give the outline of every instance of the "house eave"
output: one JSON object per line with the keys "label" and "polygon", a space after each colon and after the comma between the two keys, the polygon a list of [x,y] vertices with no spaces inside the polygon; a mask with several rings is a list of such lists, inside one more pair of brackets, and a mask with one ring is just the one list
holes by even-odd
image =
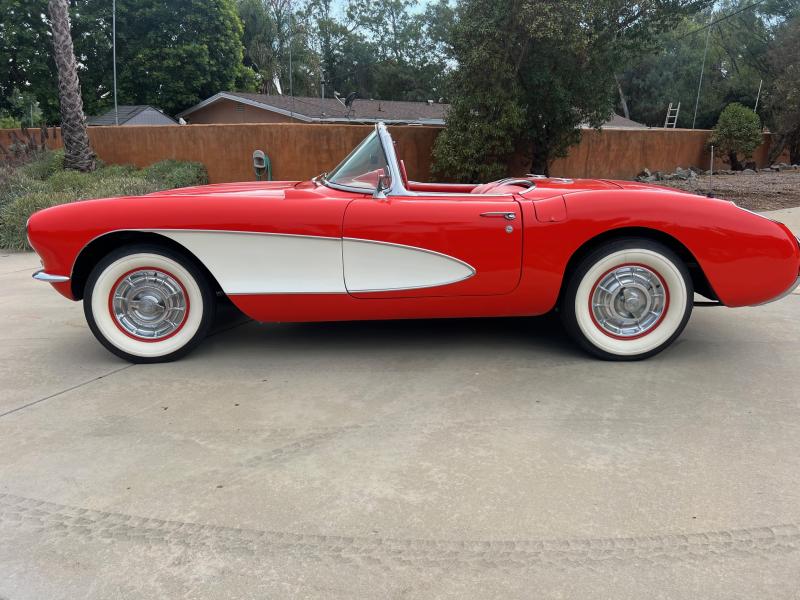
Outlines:
{"label": "house eave", "polygon": [[213,96],[188,109],[178,114],[177,117],[181,118],[191,114],[222,99],[226,99],[232,101],[251,106],[293,118],[306,122],[312,122],[313,119],[303,114],[282,109],[247,98],[224,92],[219,92]]}

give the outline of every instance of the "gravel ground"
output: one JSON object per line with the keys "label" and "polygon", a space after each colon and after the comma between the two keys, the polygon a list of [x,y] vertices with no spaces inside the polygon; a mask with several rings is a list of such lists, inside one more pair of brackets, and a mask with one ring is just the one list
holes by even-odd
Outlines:
{"label": "gravel ground", "polygon": [[800,206],[800,170],[778,172],[726,175],[700,176],[692,180],[676,180],[660,182],[657,184],[704,195],[711,190],[716,197],[732,200],[742,207],[752,210],[776,210]]}

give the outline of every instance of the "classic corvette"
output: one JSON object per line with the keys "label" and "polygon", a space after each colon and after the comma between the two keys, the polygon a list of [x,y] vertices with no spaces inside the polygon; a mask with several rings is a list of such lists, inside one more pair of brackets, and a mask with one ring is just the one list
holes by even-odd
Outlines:
{"label": "classic corvette", "polygon": [[210,328],[217,298],[224,294],[245,314],[260,322],[464,317],[531,316],[559,310],[567,332],[586,350],[603,359],[630,360],[653,356],[674,341],[688,322],[698,292],[710,303],[732,307],[756,305],[780,298],[800,284],[800,243],[785,225],[737,207],[733,202],[630,182],[525,176],[476,185],[410,182],[387,129],[381,124],[332,171],[307,181],[230,183],[177,189],[142,196],[93,200],[53,207],[34,214],[28,222],[28,237],[44,266],[33,278],[50,283],[68,299],[82,300],[90,330],[108,350],[130,361],[144,363],[177,359],[199,343]]}

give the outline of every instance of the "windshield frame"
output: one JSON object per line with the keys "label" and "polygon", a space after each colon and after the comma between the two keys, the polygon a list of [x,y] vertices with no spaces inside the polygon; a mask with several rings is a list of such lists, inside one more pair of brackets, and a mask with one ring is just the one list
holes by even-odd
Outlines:
{"label": "windshield frame", "polygon": [[[390,187],[385,190],[386,195],[409,195],[408,191],[404,188],[392,139],[384,123],[380,122],[375,125],[375,130],[365,137],[330,173],[334,173],[338,168],[351,158],[354,153],[365,144],[368,139],[375,135],[377,136],[383,153],[391,181]],[[327,172],[318,177],[322,184],[333,189],[371,195],[376,192],[376,188],[370,188],[344,185],[331,181]]]}

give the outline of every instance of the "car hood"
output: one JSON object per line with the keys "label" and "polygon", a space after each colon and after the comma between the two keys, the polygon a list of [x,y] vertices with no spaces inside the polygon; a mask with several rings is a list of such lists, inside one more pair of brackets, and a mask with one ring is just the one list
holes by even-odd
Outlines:
{"label": "car hood", "polygon": [[229,194],[266,195],[270,196],[281,195],[286,189],[295,187],[299,182],[295,181],[258,181],[254,182],[242,182],[213,184],[180,188],[160,191],[147,194],[147,196],[197,196]]}

